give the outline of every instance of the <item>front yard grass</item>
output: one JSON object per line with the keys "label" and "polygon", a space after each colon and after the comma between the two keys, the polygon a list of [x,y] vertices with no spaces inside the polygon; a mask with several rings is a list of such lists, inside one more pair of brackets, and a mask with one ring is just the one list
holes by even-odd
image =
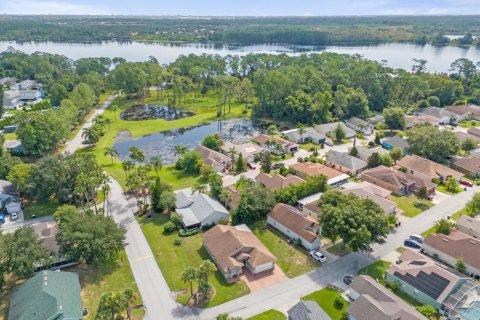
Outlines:
{"label": "front yard grass", "polygon": [[459,186],[455,191],[451,191],[446,189],[445,185],[441,184],[439,184],[438,186],[437,184],[436,190],[438,190],[440,192],[450,195],[454,195],[459,193],[463,191],[464,191],[464,187]]}
{"label": "front yard grass", "polygon": [[284,314],[276,310],[272,309],[267,311],[266,311],[253,317],[248,318],[247,320],[286,320],[287,318]]}
{"label": "front yard grass", "polygon": [[[463,215],[467,215],[468,213],[465,207],[455,213],[451,216],[451,220],[456,221],[459,217]],[[433,234],[437,233],[436,229],[436,225],[433,226],[421,234],[424,238],[431,234]]]}
{"label": "front yard grass", "polygon": [[338,320],[342,319],[344,315],[349,304],[346,300],[341,309],[337,308],[334,303],[336,295],[340,295],[336,290],[329,288],[324,288],[324,289],[314,292],[308,295],[301,298],[303,300],[310,300],[314,301],[334,320]]}
{"label": "front yard grass", "polygon": [[277,264],[289,278],[295,277],[313,270],[320,265],[310,257],[306,251],[296,247],[294,244],[289,244],[284,236],[275,230],[265,227],[266,220],[256,222],[255,224],[249,226],[252,231],[258,238],[272,253],[277,259]]}
{"label": "front yard grass", "polygon": [[411,218],[416,216],[422,212],[432,207],[434,205],[430,201],[423,199],[419,199],[414,196],[403,196],[399,197],[391,194],[391,200],[397,203],[398,208],[402,210],[402,215],[406,216]]}
{"label": "front yard grass", "polygon": [[[181,237],[176,232],[166,235],[163,232],[163,226],[168,220],[168,216],[155,214],[152,218],[147,219],[141,222],[141,226],[147,240],[152,250],[156,260],[169,286],[172,291],[179,291],[188,287],[181,279],[181,273],[188,267],[198,267],[203,260],[211,259],[205,249],[203,248],[201,234],[181,238],[182,242],[180,246],[174,245],[174,240]],[[221,273],[217,271],[214,276],[210,276],[210,282],[215,289],[215,296],[202,307],[211,307],[234,299],[249,293],[249,289],[242,280],[235,283],[228,284]],[[179,294],[177,300],[181,303],[186,303],[190,293],[185,294]]]}
{"label": "front yard grass", "polygon": [[371,264],[366,266],[359,270],[358,274],[368,275],[377,280],[383,285],[385,285],[385,278],[386,270],[390,267],[391,263],[387,261],[379,260]]}
{"label": "front yard grass", "polygon": [[62,206],[57,201],[51,200],[46,200],[48,201],[38,202],[35,201],[29,202],[25,205],[24,214],[24,218],[25,220],[32,219],[33,214],[34,215],[38,218],[46,216],[53,215],[59,206]]}
{"label": "front yard grass", "polygon": [[466,121],[462,121],[459,125],[460,127],[465,128],[479,127],[480,126],[480,122],[473,120],[464,120]]}
{"label": "front yard grass", "polygon": [[341,241],[337,243],[328,248],[327,251],[328,251],[333,254],[342,257],[340,256],[344,256],[352,252],[348,246],[344,246],[343,241]]}
{"label": "front yard grass", "polygon": [[6,140],[16,140],[17,138],[17,137],[16,133],[12,132],[13,133],[8,133],[4,134],[5,141]]}

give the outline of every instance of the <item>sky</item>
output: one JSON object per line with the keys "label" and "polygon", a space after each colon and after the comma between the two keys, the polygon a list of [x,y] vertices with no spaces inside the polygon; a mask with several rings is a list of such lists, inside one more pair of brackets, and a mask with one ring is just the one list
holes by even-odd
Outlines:
{"label": "sky", "polygon": [[131,15],[157,15],[216,16],[325,16],[348,15],[445,15],[480,14],[480,0],[232,0],[104,0],[0,0],[0,14],[88,14],[101,15],[108,14]]}

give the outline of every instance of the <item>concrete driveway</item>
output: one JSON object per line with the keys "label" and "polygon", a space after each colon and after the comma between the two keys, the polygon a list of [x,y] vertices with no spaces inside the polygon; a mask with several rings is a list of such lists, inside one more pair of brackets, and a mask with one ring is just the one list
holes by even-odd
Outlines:
{"label": "concrete driveway", "polygon": [[263,272],[255,276],[251,274],[247,269],[240,278],[249,288],[252,293],[271,286],[284,281],[288,280],[288,278],[283,272],[278,265],[275,265],[274,269],[270,271]]}
{"label": "concrete driveway", "polygon": [[436,205],[451,197],[452,196],[438,191],[437,190],[433,196],[432,203]]}

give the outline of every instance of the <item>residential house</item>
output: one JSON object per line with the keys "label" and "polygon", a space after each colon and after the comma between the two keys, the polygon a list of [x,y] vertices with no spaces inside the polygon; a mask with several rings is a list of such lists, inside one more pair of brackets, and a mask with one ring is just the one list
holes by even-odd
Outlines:
{"label": "residential house", "polygon": [[452,230],[449,235],[439,234],[430,234],[424,241],[422,245],[423,250],[430,256],[434,256],[451,266],[456,266],[458,260],[463,259],[466,273],[480,276],[480,240],[472,237],[460,231]]}
{"label": "residential house", "polygon": [[350,287],[349,293],[349,297],[354,300],[350,305],[347,310],[350,320],[428,320],[410,305],[382,285],[378,281],[367,275],[358,275],[353,281]]}
{"label": "residential house", "polygon": [[80,284],[78,274],[73,272],[43,271],[38,273],[14,289],[11,296],[10,302],[8,319],[13,320],[56,319],[80,320],[84,318],[80,292]]}
{"label": "residential house", "polygon": [[472,119],[478,121],[480,121],[480,106],[472,104],[467,105],[450,106],[445,109],[449,111],[450,112],[454,113],[458,116],[462,118],[462,120]]}
{"label": "residential house", "polygon": [[376,115],[371,117],[370,117],[366,119],[367,121],[373,125],[384,122],[385,120],[384,116],[382,115]]}
{"label": "residential house", "polygon": [[230,195],[230,199],[226,205],[226,207],[230,209],[234,209],[237,208],[239,203],[241,194],[240,193],[233,185],[228,185],[230,186],[225,187],[225,189]]}
{"label": "residential house", "polygon": [[349,155],[349,154],[332,150],[330,150],[327,155],[326,161],[326,165],[345,173],[355,176],[361,172],[368,166],[367,162],[358,158]]}
{"label": "residential house", "polygon": [[313,201],[304,201],[305,203],[300,206],[304,214],[310,216],[316,220],[318,220],[318,218],[321,214],[321,211],[317,204],[319,199],[317,199]]}
{"label": "residential house", "polygon": [[480,220],[479,218],[475,218],[467,215],[462,215],[462,216],[458,218],[455,222],[456,225],[458,230],[470,236],[475,238],[480,239]]}
{"label": "residential house", "polygon": [[472,279],[467,279],[455,288],[443,302],[439,312],[449,320],[456,320],[460,319],[465,320],[478,320],[480,316],[480,284]]}
{"label": "residential house", "polygon": [[480,156],[473,155],[475,156],[465,157],[461,157],[454,159],[451,163],[451,168],[460,172],[466,175],[471,178],[475,179],[480,177]]}
{"label": "residential house", "polygon": [[188,230],[216,224],[221,221],[228,221],[229,217],[229,212],[219,201],[208,195],[203,193],[187,194],[183,191],[178,191],[176,194],[176,212],[182,216],[182,220],[184,227]]}
{"label": "residential house", "polygon": [[349,178],[349,176],[339,171],[318,163],[306,162],[302,163],[298,162],[289,166],[295,173],[297,175],[303,179],[307,180],[315,176],[323,174],[327,179],[327,184],[333,187],[339,186],[347,182]]}
{"label": "residential house", "polygon": [[409,145],[407,141],[401,137],[397,136],[396,136],[388,138],[382,139],[381,138],[381,143],[383,148],[387,150],[391,150],[397,148],[398,148],[402,151],[403,155],[409,154],[408,153],[408,151]]}
{"label": "residential house", "polygon": [[237,159],[240,154],[246,161],[250,163],[254,163],[266,149],[258,145],[251,142],[240,144],[236,144],[226,141],[221,148],[221,152],[225,155],[230,156],[232,149],[235,153],[234,158]]}
{"label": "residential house", "polygon": [[302,300],[287,311],[288,316],[288,320],[333,320],[315,301],[307,300]]}
{"label": "residential house", "polygon": [[284,136],[289,140],[293,142],[301,144],[308,143],[313,143],[319,145],[325,143],[326,137],[311,127],[306,127],[303,134],[300,134],[299,129],[295,129],[287,130],[280,133]]}
{"label": "residential house", "polygon": [[5,180],[0,180],[0,211],[4,210],[7,214],[11,214],[15,213],[20,214],[22,213],[22,208],[21,201],[19,197],[13,184]]}
{"label": "residential house", "polygon": [[299,146],[295,143],[282,138],[274,137],[264,134],[260,134],[252,140],[257,143],[261,146],[267,149],[272,153],[277,155],[286,154],[284,153],[292,154],[298,151]]}
{"label": "residential house", "polygon": [[455,170],[416,155],[408,155],[401,159],[398,163],[399,166],[405,168],[407,172],[416,176],[420,176],[431,180],[434,179],[438,179],[442,182],[446,182],[447,178],[452,177],[459,181],[460,181],[464,174]]}
{"label": "residential house", "polygon": [[318,237],[319,231],[319,225],[317,221],[311,217],[304,214],[300,211],[290,205],[279,203],[267,215],[267,223],[291,239],[300,240],[301,244],[308,250],[314,250],[320,247],[320,238]]}
{"label": "residential house", "polygon": [[470,128],[467,131],[468,134],[475,136],[479,138],[480,138],[480,128],[474,127]]}
{"label": "residential house", "polygon": [[401,255],[397,264],[392,264],[386,272],[386,281],[390,284],[396,281],[399,285],[399,289],[422,304],[432,305],[437,309],[441,309],[442,304],[448,297],[452,291],[469,278],[461,275],[438,264],[428,257],[416,251],[407,248]]}
{"label": "residential house", "polygon": [[5,86],[9,87],[14,84],[17,83],[18,79],[13,77],[5,77],[0,79],[0,84],[1,86]]}
{"label": "residential house", "polygon": [[21,154],[24,150],[24,148],[20,140],[8,140],[4,143],[4,147],[13,155],[17,155]]}
{"label": "residential house", "polygon": [[398,171],[384,166],[380,166],[375,168],[365,171],[360,175],[360,179],[381,187],[390,191],[397,196],[406,194],[415,193],[424,186],[429,194],[434,194],[436,185],[429,179],[424,178],[424,177]]}
{"label": "residential house", "polygon": [[283,176],[279,174],[272,176],[264,173],[260,173],[254,180],[259,183],[264,185],[267,189],[272,190],[282,189],[291,185],[297,185],[305,182],[306,181],[297,176],[290,174]]}
{"label": "residential house", "polygon": [[470,139],[471,140],[475,143],[475,147],[479,147],[478,146],[480,142],[480,138],[476,136],[467,133],[456,131],[455,130],[454,134],[458,139],[461,142],[459,143],[463,143],[466,139]]}
{"label": "residential house", "polygon": [[412,128],[418,125],[422,125],[429,124],[434,126],[438,126],[440,123],[440,119],[439,119],[435,117],[424,114],[418,114],[420,115],[415,115],[411,116],[407,115],[404,116],[405,124],[405,128],[408,129]]}
{"label": "residential house", "polygon": [[395,214],[397,211],[397,204],[389,199],[388,197],[391,193],[391,191],[375,185],[365,181],[362,182],[347,188],[342,191],[345,194],[353,194],[360,198],[365,199],[370,199],[382,208],[385,214]]}
{"label": "residential house", "polygon": [[3,129],[3,133],[7,134],[8,133],[13,133],[17,130],[18,126],[16,125],[7,125],[9,126],[4,126]]}
{"label": "residential house", "polygon": [[451,112],[445,108],[433,107],[428,107],[426,108],[421,108],[416,110],[414,114],[421,115],[425,115],[439,119],[438,120],[439,124],[450,124],[454,123],[455,124],[463,120],[463,117],[458,115],[458,114]]}
{"label": "residential house", "polygon": [[348,127],[342,122],[334,122],[332,123],[320,124],[314,127],[314,129],[323,135],[335,139],[335,135],[334,133],[335,129],[339,126],[342,128],[345,133],[345,138],[350,139],[354,138],[356,133],[355,130],[352,129]]}
{"label": "residential house", "polygon": [[359,133],[364,134],[362,135],[368,136],[372,134],[374,129],[372,124],[362,119],[356,117],[352,117],[345,122],[346,126],[354,130]]}
{"label": "residential house", "polygon": [[201,155],[203,163],[214,168],[218,172],[222,172],[229,169],[233,167],[233,160],[228,156],[216,151],[200,145],[194,149]]}
{"label": "residential house", "polygon": [[235,226],[217,225],[206,232],[202,235],[203,241],[203,246],[212,258],[218,269],[229,282],[237,281],[244,272],[245,269],[253,275],[257,275],[263,272],[272,271],[275,266],[276,259],[273,255],[257,238],[245,224]]}
{"label": "residential house", "polygon": [[[377,153],[380,155],[389,155],[389,151],[385,149],[380,147],[368,148],[364,146],[355,146],[358,152],[358,154],[356,157],[364,161],[368,161],[368,160],[372,154]],[[350,154],[353,147],[349,147],[349,154]]]}

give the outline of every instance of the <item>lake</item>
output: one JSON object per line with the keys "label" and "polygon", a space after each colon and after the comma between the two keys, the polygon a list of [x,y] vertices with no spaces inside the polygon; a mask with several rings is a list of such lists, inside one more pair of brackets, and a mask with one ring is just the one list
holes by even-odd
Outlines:
{"label": "lake", "polygon": [[186,145],[190,151],[199,145],[205,136],[212,134],[219,134],[223,140],[238,143],[245,142],[257,135],[265,128],[265,124],[249,118],[240,118],[238,119],[231,119],[211,122],[211,123],[188,127],[166,131],[135,138],[131,137],[129,131],[124,131],[120,132],[113,146],[118,152],[120,161],[129,160],[129,149],[133,146],[140,148],[145,154],[147,160],[154,156],[161,155],[164,165],[174,164],[178,158],[173,151],[175,145]]}
{"label": "lake", "polygon": [[0,52],[10,47],[29,53],[38,51],[64,55],[70,58],[75,59],[86,57],[122,57],[129,61],[145,61],[152,55],[162,64],[173,62],[179,55],[198,54],[217,54],[224,56],[229,54],[236,55],[245,55],[249,53],[263,53],[278,54],[283,53],[295,56],[305,53],[311,53],[332,52],[348,54],[360,54],[366,58],[378,61],[385,61],[388,66],[395,68],[411,69],[413,59],[424,59],[428,61],[427,67],[430,72],[449,72],[450,64],[458,58],[466,58],[476,62],[480,61],[480,48],[446,47],[437,47],[429,45],[421,46],[421,45],[397,43],[365,46],[329,46],[325,47],[305,46],[292,46],[268,44],[241,46],[206,44],[176,44],[133,42],[122,42],[110,41],[90,43],[52,42],[28,42],[20,43],[9,41],[0,41]]}

